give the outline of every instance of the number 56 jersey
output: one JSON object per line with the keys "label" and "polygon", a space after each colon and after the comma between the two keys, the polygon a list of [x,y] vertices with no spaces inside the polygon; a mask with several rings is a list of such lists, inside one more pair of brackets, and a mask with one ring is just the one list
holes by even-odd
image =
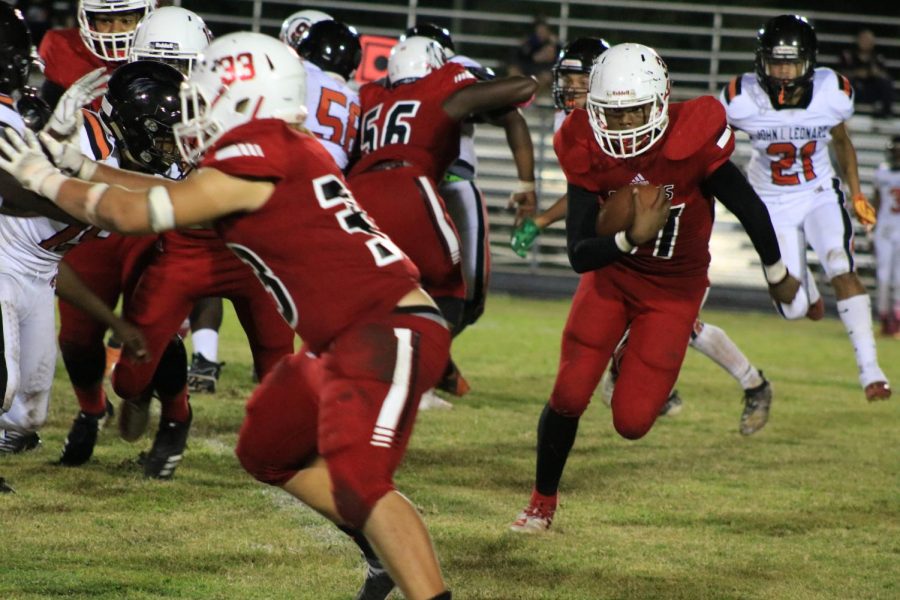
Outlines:
{"label": "number 56 jersey", "polygon": [[264,205],[251,213],[234,213],[215,222],[217,232],[233,252],[253,269],[262,284],[272,296],[284,318],[314,352],[322,352],[335,336],[361,319],[387,314],[393,310],[399,300],[417,286],[418,271],[405,255],[382,233],[358,206],[333,159],[315,138],[292,129],[283,120],[259,119],[232,129],[208,150],[200,168],[213,168],[232,176],[273,182],[275,189]]}
{"label": "number 56 jersey", "polygon": [[721,92],[720,100],[725,106],[729,125],[747,133],[751,139],[752,153],[747,178],[761,197],[817,190],[821,187],[828,189],[832,187],[831,179],[835,177],[828,151],[832,128],[847,120],[853,113],[853,91],[848,79],[828,68],[815,68],[811,89],[797,106],[775,109],[766,90],[760,85],[754,73],[746,73],[733,79]]}

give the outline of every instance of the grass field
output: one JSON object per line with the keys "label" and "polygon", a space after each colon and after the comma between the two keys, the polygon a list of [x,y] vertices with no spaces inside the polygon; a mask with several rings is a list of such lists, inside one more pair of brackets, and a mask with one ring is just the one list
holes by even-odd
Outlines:
{"label": "grass field", "polygon": [[[770,314],[706,312],[704,318],[726,329],[774,384],[775,398],[770,425],[750,439],[737,434],[741,395],[738,385],[708,359],[690,351],[678,385],[686,407],[676,418],[660,420],[645,439],[630,443],[614,434],[608,409],[598,401],[586,413],[562,484],[561,506],[551,534],[533,538],[507,533],[507,525],[526,502],[533,479],[536,420],[553,383],[567,303],[494,297],[483,320],[461,337],[454,352],[474,390],[451,411],[422,413],[398,485],[420,508],[431,531],[455,599],[737,598],[812,599],[900,599],[900,398],[869,406],[858,385],[852,350],[839,320],[787,323]],[[92,461],[75,470],[54,465],[76,407],[64,370],[58,369],[52,409],[41,450],[0,460],[0,472],[18,491],[0,496],[0,598],[12,600],[47,598],[348,599],[357,591],[364,570],[355,548],[324,520],[290,500],[283,492],[257,484],[240,469],[232,452],[250,383],[250,361],[242,333],[230,313],[223,331],[221,358],[227,361],[218,395],[194,397],[195,419],[188,451],[172,482],[144,481],[134,460],[150,439],[131,445],[104,430]],[[889,376],[900,382],[900,341],[879,340],[880,359]]]}

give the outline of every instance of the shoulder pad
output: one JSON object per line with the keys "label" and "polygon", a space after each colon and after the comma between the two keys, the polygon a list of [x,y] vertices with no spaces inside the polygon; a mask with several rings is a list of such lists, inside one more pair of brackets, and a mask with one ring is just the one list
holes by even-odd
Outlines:
{"label": "shoulder pad", "polygon": [[743,75],[735,76],[724,89],[723,97],[726,104],[730,104],[735,97],[741,94],[741,86],[743,78]]}
{"label": "shoulder pad", "polygon": [[843,75],[839,73],[835,73],[837,78],[838,89],[848,97],[852,99],[854,91],[852,86],[848,78]]}
{"label": "shoulder pad", "polygon": [[669,133],[663,149],[664,156],[670,160],[683,160],[693,155],[710,143],[716,143],[723,135],[726,129],[731,133],[727,126],[725,109],[721,103],[711,96],[702,96],[695,99],[680,103],[679,110],[673,115]]}
{"label": "shoulder pad", "polygon": [[[554,148],[561,166],[569,182],[578,183],[574,180],[591,172],[591,142],[594,137],[588,121],[586,110],[574,110],[565,120],[554,136]],[[590,188],[590,186],[579,183],[583,187]]]}
{"label": "shoulder pad", "polygon": [[106,160],[111,154],[113,149],[107,137],[99,118],[96,113],[86,109],[82,109],[84,121],[84,128],[87,134],[87,138],[95,160],[100,161]]}

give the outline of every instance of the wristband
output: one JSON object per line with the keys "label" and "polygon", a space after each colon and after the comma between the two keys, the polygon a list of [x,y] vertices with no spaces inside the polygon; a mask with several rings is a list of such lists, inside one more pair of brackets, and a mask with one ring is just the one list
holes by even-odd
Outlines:
{"label": "wristband", "polygon": [[109,187],[109,185],[104,183],[98,183],[87,190],[86,199],[84,207],[85,215],[87,222],[93,225],[99,225],[97,222],[97,208],[102,197]]}
{"label": "wristband", "polygon": [[764,265],[764,271],[767,282],[772,285],[778,284],[786,278],[788,274],[788,272],[782,260],[780,258],[777,262],[771,265]]}
{"label": "wristband", "polygon": [[89,159],[88,160],[86,157],[78,171],[77,175],[78,179],[86,181],[90,181],[92,176],[96,172],[98,165],[97,163]]}
{"label": "wristband", "polygon": [[512,192],[515,196],[515,194],[519,194],[533,192],[535,191],[535,181],[529,181],[519,180],[517,186]]}
{"label": "wristband", "polygon": [[618,231],[614,236],[614,240],[616,245],[621,252],[626,253],[630,253],[634,249],[635,245],[631,243],[629,239],[626,231]]}

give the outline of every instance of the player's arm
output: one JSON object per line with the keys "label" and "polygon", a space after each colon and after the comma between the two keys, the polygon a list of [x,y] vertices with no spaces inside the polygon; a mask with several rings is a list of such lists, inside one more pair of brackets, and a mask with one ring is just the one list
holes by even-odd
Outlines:
{"label": "player's arm", "polygon": [[127,234],[145,234],[205,223],[234,212],[256,210],[267,201],[274,189],[274,184],[266,181],[254,181],[231,176],[216,169],[209,168],[196,171],[183,181],[170,181],[153,178],[153,186],[137,190],[104,183],[91,183],[69,178],[61,185],[54,202],[73,216],[107,230]]}
{"label": "player's arm", "polygon": [[788,303],[793,300],[800,283],[787,270],[782,260],[777,240],[767,208],[738,167],[728,160],[712,173],[703,183],[704,192],[719,199],[738,219],[750,238],[763,265],[766,278],[773,296],[778,301]]}
{"label": "player's arm", "polygon": [[456,120],[462,120],[474,114],[487,112],[523,103],[530,99],[536,91],[538,84],[533,78],[520,76],[514,76],[495,80],[475,83],[457,91],[444,101],[443,108],[449,117]]}
{"label": "player's arm", "polygon": [[843,179],[850,189],[853,207],[859,222],[865,225],[874,225],[876,220],[876,212],[862,192],[859,179],[857,154],[847,131],[846,123],[843,122],[831,129],[832,141],[835,157],[840,168]]}
{"label": "player's arm", "polygon": [[505,129],[507,143],[512,153],[518,176],[518,186],[511,194],[509,203],[511,207],[515,206],[517,224],[522,218],[534,215],[536,208],[534,164],[534,150],[529,129],[526,121],[518,109],[511,109],[496,117],[494,121]]}
{"label": "player's arm", "polygon": [[536,238],[545,228],[554,223],[565,219],[569,195],[565,194],[559,198],[545,211],[533,218],[525,218],[514,230],[511,236],[510,246],[519,256],[524,258],[533,245]]}
{"label": "player's arm", "polygon": [[652,204],[645,206],[638,200],[636,192],[632,199],[634,207],[634,218],[632,224],[627,231],[621,231],[611,235],[597,236],[596,231],[596,224],[599,211],[598,198],[596,194],[570,183],[568,187],[568,205],[566,217],[567,247],[570,263],[576,272],[581,273],[605,267],[642,244],[656,237],[667,219],[670,205],[662,189]]}
{"label": "player's arm", "polygon": [[22,187],[15,177],[0,169],[0,198],[2,198],[2,207],[0,213],[20,217],[44,216],[54,220],[72,225],[86,225],[61,209],[46,198]]}
{"label": "player's arm", "polygon": [[146,342],[139,328],[129,323],[118,316],[95,294],[89,289],[67,263],[60,261],[56,282],[56,295],[80,309],[93,318],[109,327],[118,339],[122,341],[130,355],[141,362],[149,359]]}

